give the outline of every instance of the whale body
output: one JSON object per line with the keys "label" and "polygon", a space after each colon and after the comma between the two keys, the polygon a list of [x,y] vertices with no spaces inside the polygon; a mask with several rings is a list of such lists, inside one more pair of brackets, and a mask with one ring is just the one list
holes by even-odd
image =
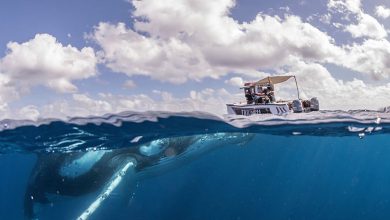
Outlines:
{"label": "whale body", "polygon": [[50,202],[47,196],[51,194],[63,196],[80,196],[103,189],[101,194],[96,200],[85,212],[80,215],[79,219],[87,219],[93,212],[110,194],[121,181],[126,172],[132,170],[136,173],[163,163],[166,161],[172,161],[176,157],[193,152],[194,154],[223,145],[232,144],[240,144],[248,141],[254,136],[244,133],[216,133],[211,134],[176,137],[158,139],[138,146],[118,149],[82,152],[39,154],[37,156],[37,161],[30,176],[28,184],[25,192],[24,203],[24,211],[27,218],[32,219],[36,217],[36,213],[34,209],[34,205],[39,204],[47,204]]}

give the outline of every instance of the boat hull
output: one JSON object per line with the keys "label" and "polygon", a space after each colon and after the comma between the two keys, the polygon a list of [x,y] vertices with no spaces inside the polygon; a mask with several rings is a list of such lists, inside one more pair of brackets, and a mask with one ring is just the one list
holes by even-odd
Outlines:
{"label": "boat hull", "polygon": [[228,114],[240,115],[247,116],[257,114],[266,114],[283,115],[290,114],[292,111],[287,103],[272,103],[268,104],[227,104],[227,110]]}

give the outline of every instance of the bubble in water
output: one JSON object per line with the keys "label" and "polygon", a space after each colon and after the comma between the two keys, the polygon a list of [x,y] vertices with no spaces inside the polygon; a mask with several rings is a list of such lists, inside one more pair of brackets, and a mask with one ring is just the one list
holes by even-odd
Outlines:
{"label": "bubble in water", "polygon": [[374,130],[374,127],[367,127],[365,131],[365,132],[370,133]]}
{"label": "bubble in water", "polygon": [[347,128],[349,132],[361,132],[365,130],[365,128],[360,127],[348,126]]}
{"label": "bubble in water", "polygon": [[358,135],[360,139],[363,139],[365,135],[365,133],[359,133]]}
{"label": "bubble in water", "polygon": [[144,137],[142,136],[137,136],[135,137],[129,142],[134,143],[140,142],[138,141],[140,140]]}

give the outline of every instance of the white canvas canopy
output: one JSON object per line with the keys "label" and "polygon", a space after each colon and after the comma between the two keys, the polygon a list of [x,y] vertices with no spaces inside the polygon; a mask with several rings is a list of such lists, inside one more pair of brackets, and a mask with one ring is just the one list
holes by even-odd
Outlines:
{"label": "white canvas canopy", "polygon": [[285,82],[286,81],[290,79],[290,78],[294,78],[297,90],[298,99],[300,99],[299,92],[299,90],[296,78],[294,75],[289,75],[285,76],[270,76],[260,80],[254,83],[256,85],[262,86],[266,86],[268,84],[272,84],[272,85]]}
{"label": "white canvas canopy", "polygon": [[255,83],[257,85],[264,86],[268,84],[276,84],[284,82],[288,80],[293,77],[295,78],[295,76],[291,75],[287,76],[270,76],[260,80]]}

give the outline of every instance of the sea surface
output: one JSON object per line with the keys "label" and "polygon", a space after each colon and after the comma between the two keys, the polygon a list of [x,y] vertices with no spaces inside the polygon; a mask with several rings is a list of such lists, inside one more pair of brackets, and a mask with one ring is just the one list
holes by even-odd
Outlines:
{"label": "sea surface", "polygon": [[230,219],[234,220],[255,219],[275,220],[332,219],[390,219],[390,112],[358,110],[353,111],[324,111],[283,116],[267,115],[221,117],[201,112],[178,113],[160,112],[126,112],[95,117],[69,118],[65,120],[51,119],[41,119],[37,121],[0,120],[0,219],[94,219],[168,220],[175,219]]}

